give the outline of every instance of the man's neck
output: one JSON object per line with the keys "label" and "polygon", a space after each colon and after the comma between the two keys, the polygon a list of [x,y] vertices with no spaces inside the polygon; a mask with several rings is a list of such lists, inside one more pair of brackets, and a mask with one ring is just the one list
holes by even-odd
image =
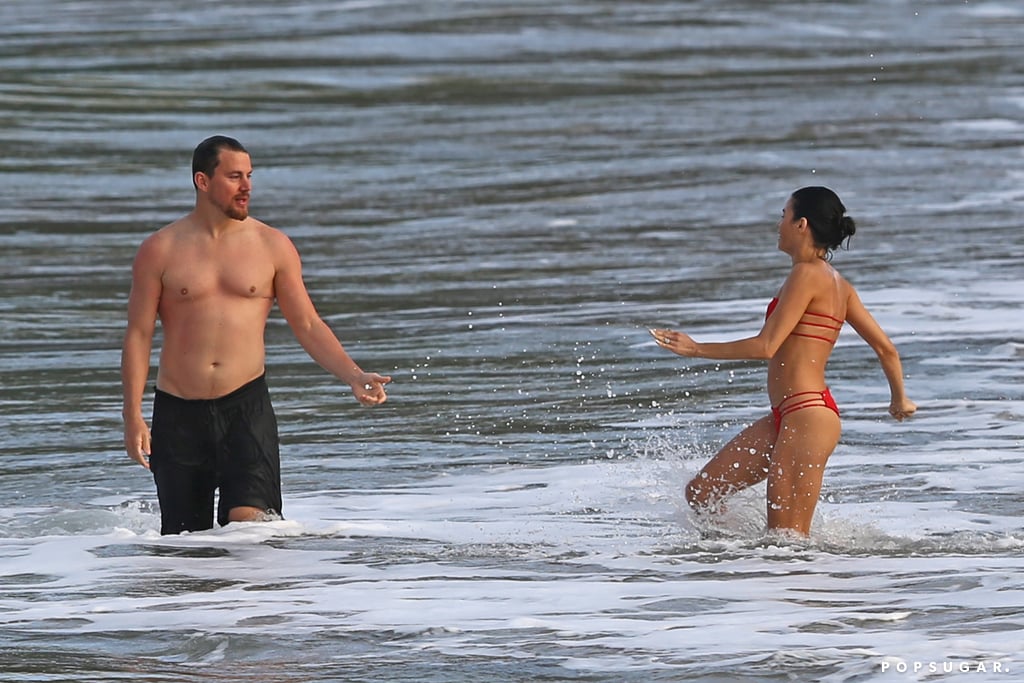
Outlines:
{"label": "man's neck", "polygon": [[237,220],[226,215],[217,208],[197,206],[192,213],[192,218],[191,222],[196,229],[215,239],[240,229],[245,225],[246,220]]}

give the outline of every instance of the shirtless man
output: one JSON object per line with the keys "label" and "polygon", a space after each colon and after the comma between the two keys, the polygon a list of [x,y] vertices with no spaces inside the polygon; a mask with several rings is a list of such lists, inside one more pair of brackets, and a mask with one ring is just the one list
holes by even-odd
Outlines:
{"label": "shirtless man", "polygon": [[[237,140],[216,135],[203,141],[194,151],[192,172],[196,195],[195,210],[144,239],[134,260],[121,365],[125,446],[130,457],[153,472],[161,510],[161,534],[171,534],[212,528],[214,490],[220,488],[217,522],[270,520],[282,514],[277,426],[265,380],[265,326],[274,300],[303,348],[319,364],[349,386],[360,403],[371,406],[386,401],[384,386],[391,378],[361,370],[317,312],[303,282],[299,255],[288,236],[248,215],[252,169],[250,156]],[[161,322],[164,340],[160,354],[154,401],[152,435],[143,417],[142,405],[157,317]]]}

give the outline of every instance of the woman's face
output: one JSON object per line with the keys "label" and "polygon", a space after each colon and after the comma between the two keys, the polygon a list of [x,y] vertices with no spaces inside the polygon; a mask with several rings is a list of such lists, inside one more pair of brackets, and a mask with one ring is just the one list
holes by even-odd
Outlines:
{"label": "woman's face", "polygon": [[786,203],[783,209],[781,218],[778,223],[778,248],[783,251],[788,253],[791,245],[795,243],[794,239],[796,235],[796,227],[800,220],[794,218],[793,209],[793,200],[791,197]]}

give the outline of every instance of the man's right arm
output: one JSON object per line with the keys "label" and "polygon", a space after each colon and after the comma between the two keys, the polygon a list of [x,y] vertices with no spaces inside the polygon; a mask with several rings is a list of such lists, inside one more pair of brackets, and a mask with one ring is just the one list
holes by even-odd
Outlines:
{"label": "man's right arm", "polygon": [[127,324],[122,348],[121,369],[123,396],[123,411],[125,447],[129,456],[144,467],[150,467],[147,458],[151,449],[150,431],[142,414],[142,401],[150,367],[150,357],[159,303],[162,290],[161,269],[158,264],[158,250],[151,239],[143,243],[139,250],[132,268],[132,283],[127,310]]}

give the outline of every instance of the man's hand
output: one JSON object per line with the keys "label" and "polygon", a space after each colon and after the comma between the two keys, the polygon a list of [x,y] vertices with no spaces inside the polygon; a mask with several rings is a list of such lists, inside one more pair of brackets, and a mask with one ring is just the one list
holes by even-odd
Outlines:
{"label": "man's hand", "polygon": [[125,421],[125,445],[128,456],[147,469],[151,468],[148,461],[151,450],[151,436],[150,431],[144,419],[141,416]]}
{"label": "man's hand", "polygon": [[383,403],[388,399],[383,385],[391,381],[391,376],[383,376],[376,373],[363,372],[351,385],[353,393],[357,400],[362,404],[368,406],[373,406]]}

